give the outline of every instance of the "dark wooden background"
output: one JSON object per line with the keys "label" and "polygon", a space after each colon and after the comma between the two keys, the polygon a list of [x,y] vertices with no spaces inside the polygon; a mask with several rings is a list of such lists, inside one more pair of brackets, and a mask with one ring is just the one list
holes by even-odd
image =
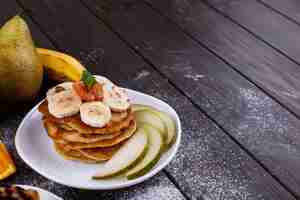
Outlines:
{"label": "dark wooden background", "polygon": [[[104,75],[121,85],[151,94],[166,101],[178,111],[183,124],[183,141],[176,157],[167,168],[150,180],[130,188],[113,191],[86,191],[69,188],[45,179],[29,168],[17,155],[13,142],[16,129],[24,116],[32,105],[26,105],[22,111],[1,117],[0,126],[1,138],[12,152],[17,164],[18,172],[0,184],[30,184],[49,190],[66,199],[119,199],[158,200],[162,199],[213,200],[286,200],[300,199],[300,31],[300,1],[296,0],[77,0],[71,1],[55,0],[3,0],[0,4],[0,24],[17,14],[22,15],[29,24],[37,46],[66,52],[78,58],[92,73]],[[40,96],[42,98],[49,84],[45,84]]]}

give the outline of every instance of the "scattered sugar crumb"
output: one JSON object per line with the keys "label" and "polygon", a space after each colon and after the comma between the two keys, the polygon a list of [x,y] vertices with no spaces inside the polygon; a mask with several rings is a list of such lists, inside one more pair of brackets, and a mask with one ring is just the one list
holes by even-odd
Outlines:
{"label": "scattered sugar crumb", "polygon": [[148,76],[151,74],[149,71],[143,70],[142,71],[138,73],[136,77],[135,76],[134,80],[138,80]]}
{"label": "scattered sugar crumb", "polygon": [[80,52],[80,61],[85,65],[89,65],[90,63],[97,64],[101,63],[104,57],[104,49],[100,48],[95,48],[87,52]]}
{"label": "scattered sugar crumb", "polygon": [[282,94],[289,97],[297,99],[299,98],[299,94],[296,94],[299,92],[289,92],[281,91],[281,95]]}
{"label": "scattered sugar crumb", "polygon": [[195,81],[201,80],[199,79],[206,77],[204,75],[200,74],[187,74],[183,76],[189,79],[191,79]]}

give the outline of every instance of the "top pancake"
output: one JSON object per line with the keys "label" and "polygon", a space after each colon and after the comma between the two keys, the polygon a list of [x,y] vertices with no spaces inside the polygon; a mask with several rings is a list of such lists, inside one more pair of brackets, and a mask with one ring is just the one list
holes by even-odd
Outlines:
{"label": "top pancake", "polygon": [[129,126],[130,122],[135,118],[131,112],[131,108],[126,111],[121,113],[112,113],[112,118],[111,120],[105,127],[99,128],[92,127],[82,122],[79,113],[69,117],[59,118],[57,118],[50,114],[49,110],[48,109],[48,103],[46,99],[45,101],[40,104],[38,108],[39,111],[43,114],[43,118],[56,123],[65,127],[69,130],[73,130],[78,132],[82,134],[109,134],[117,132]]}

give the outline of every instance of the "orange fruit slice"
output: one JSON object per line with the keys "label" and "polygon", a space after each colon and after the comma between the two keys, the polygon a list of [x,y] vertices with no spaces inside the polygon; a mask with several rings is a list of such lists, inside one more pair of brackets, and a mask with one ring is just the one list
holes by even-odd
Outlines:
{"label": "orange fruit slice", "polygon": [[4,144],[0,141],[0,180],[2,180],[6,178],[16,172],[16,168],[11,157],[8,152]]}
{"label": "orange fruit slice", "polygon": [[48,75],[50,79],[58,81],[77,81],[81,79],[82,72],[87,69],[85,69],[85,68],[78,60],[71,56],[60,52],[48,49],[38,48],[36,48],[38,54],[46,72]]}

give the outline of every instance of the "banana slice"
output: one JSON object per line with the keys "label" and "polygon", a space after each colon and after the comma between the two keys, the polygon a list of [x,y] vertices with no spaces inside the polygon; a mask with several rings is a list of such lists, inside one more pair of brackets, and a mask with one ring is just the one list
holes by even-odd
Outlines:
{"label": "banana slice", "polygon": [[92,101],[94,102],[89,102],[83,103],[80,107],[80,112],[81,120],[88,125],[89,125],[93,127],[99,127],[99,128],[103,127],[110,121],[111,117],[111,111],[108,106],[101,102],[97,101]]}
{"label": "banana slice", "polygon": [[68,90],[72,90],[73,88],[73,83],[71,82],[66,82],[59,84],[56,86],[48,90],[47,95],[46,93],[46,97],[48,101],[48,102],[52,100],[50,99],[56,94],[62,91]]}
{"label": "banana slice", "polygon": [[103,76],[95,75],[96,80],[101,84],[103,85],[104,98],[103,102],[110,107],[112,111],[117,112],[122,112],[128,109],[130,106],[129,98],[124,90],[118,87],[111,81],[107,78]]}
{"label": "banana slice", "polygon": [[127,110],[130,106],[129,98],[128,97],[124,89],[121,88],[114,85],[115,86],[109,87],[104,87],[103,90],[103,102],[110,107],[111,110],[115,112],[122,112]]}
{"label": "banana slice", "polygon": [[111,92],[113,88],[114,86],[115,88],[115,85],[112,81],[107,78],[103,76],[97,75],[95,75],[95,77],[98,83],[102,84],[103,85],[103,89],[107,91],[107,92]]}
{"label": "banana slice", "polygon": [[58,118],[62,118],[64,117],[71,116],[79,112],[82,102],[80,98],[74,90],[63,90],[58,93],[54,93],[56,94],[50,96],[48,102],[48,108],[50,113],[54,116]]}

